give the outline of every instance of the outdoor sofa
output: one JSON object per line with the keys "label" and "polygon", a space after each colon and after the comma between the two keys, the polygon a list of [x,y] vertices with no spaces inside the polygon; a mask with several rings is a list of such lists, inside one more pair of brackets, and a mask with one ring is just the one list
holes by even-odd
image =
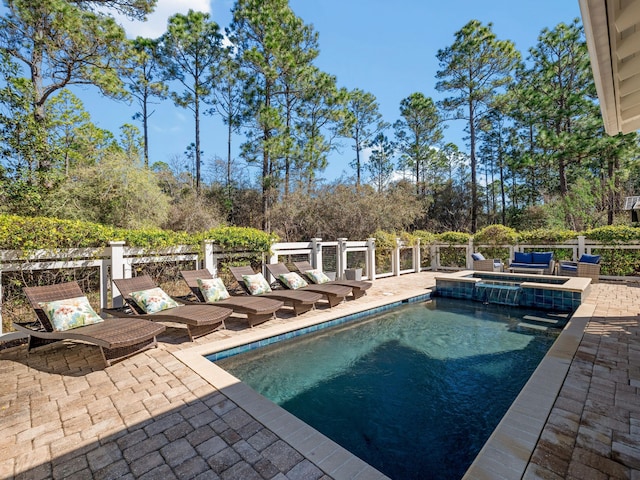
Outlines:
{"label": "outdoor sofa", "polygon": [[526,271],[527,269],[536,270],[541,270],[543,274],[551,275],[554,273],[555,263],[553,256],[553,252],[514,252],[514,258],[510,263],[508,269],[515,270]]}

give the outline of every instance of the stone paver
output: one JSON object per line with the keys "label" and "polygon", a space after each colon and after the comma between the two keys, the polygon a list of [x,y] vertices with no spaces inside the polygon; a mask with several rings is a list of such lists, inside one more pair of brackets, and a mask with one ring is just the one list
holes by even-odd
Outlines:
{"label": "stone paver", "polygon": [[[183,328],[169,328],[158,341],[160,346],[104,369],[97,348],[71,342],[38,350],[28,355],[24,346],[0,351],[0,478],[78,478],[329,479],[332,475],[310,460],[172,355],[193,346],[264,331],[297,321],[290,313],[279,313],[277,318],[249,330],[242,319],[230,319],[227,329],[189,343]],[[593,286],[587,302],[596,306],[562,387],[530,459],[523,479],[640,479],[640,288],[602,283]],[[405,296],[422,294],[435,283],[432,272],[377,280],[367,296],[329,309],[321,307],[304,315],[332,318],[348,314],[382,299],[393,301]]]}

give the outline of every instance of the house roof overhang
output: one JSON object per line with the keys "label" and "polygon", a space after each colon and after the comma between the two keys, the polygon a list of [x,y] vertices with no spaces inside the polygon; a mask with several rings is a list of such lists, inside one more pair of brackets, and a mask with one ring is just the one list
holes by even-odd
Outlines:
{"label": "house roof overhang", "polygon": [[598,96],[606,132],[611,135],[630,133],[640,129],[640,0],[579,0],[580,8]]}

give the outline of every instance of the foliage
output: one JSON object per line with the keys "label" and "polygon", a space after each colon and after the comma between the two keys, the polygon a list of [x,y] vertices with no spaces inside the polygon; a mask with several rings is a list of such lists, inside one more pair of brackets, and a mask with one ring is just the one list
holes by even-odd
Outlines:
{"label": "foliage", "polygon": [[436,235],[431,232],[430,232],[423,230],[417,230],[412,232],[415,237],[421,240],[420,241],[421,246],[428,245],[435,242],[436,240]]}
{"label": "foliage", "polygon": [[437,234],[436,237],[437,241],[438,241],[452,245],[461,245],[468,244],[471,235],[467,233],[461,232],[456,232],[450,231]]}
{"label": "foliage", "polygon": [[640,228],[623,225],[619,225],[615,226],[604,226],[585,231],[584,235],[589,239],[598,241],[606,245],[612,245],[634,241],[640,241]]}
{"label": "foliage", "polygon": [[473,236],[475,244],[482,244],[495,246],[500,245],[512,245],[516,243],[518,237],[515,229],[501,225],[491,225],[482,229]]}
{"label": "foliage", "polygon": [[570,240],[575,239],[577,235],[577,232],[564,229],[537,229],[529,231],[524,231],[519,233],[519,243],[530,244],[548,244],[561,243]]}
{"label": "foliage", "polygon": [[89,222],[74,220],[64,220],[46,217],[25,217],[14,215],[0,214],[0,250],[20,250],[26,252],[42,249],[53,250],[72,248],[107,247],[111,241],[124,241],[127,246],[154,249],[183,245],[200,245],[204,239],[209,239],[226,249],[244,248],[261,253],[270,251],[272,242],[277,241],[277,237],[255,229],[240,227],[224,227],[213,229],[193,235],[182,232],[157,229],[122,229]]}
{"label": "foliage", "polygon": [[153,227],[161,224],[166,220],[168,213],[169,199],[159,188],[155,175],[145,168],[138,166],[123,154],[114,152],[95,164],[75,168],[72,176],[65,180],[56,196],[56,206],[51,207],[56,216],[84,220],[126,228],[136,228]]}
{"label": "foliage", "polygon": [[267,233],[257,229],[241,227],[222,227],[214,229],[198,234],[196,238],[212,240],[214,244],[220,246],[225,250],[232,250],[241,248],[256,252],[261,252],[265,253],[270,251],[272,243],[277,242],[278,238],[276,235]]}

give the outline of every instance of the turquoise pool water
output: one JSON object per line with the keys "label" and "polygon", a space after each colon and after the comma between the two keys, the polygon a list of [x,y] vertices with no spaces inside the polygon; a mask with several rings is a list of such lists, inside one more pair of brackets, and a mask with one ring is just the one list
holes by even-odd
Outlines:
{"label": "turquoise pool water", "polygon": [[253,388],[349,450],[393,479],[457,479],[462,476],[557,336],[559,329],[527,328],[532,323],[523,318],[541,318],[546,315],[537,311],[436,298],[433,302],[409,305],[366,320],[352,322],[220,360],[216,363]]}

